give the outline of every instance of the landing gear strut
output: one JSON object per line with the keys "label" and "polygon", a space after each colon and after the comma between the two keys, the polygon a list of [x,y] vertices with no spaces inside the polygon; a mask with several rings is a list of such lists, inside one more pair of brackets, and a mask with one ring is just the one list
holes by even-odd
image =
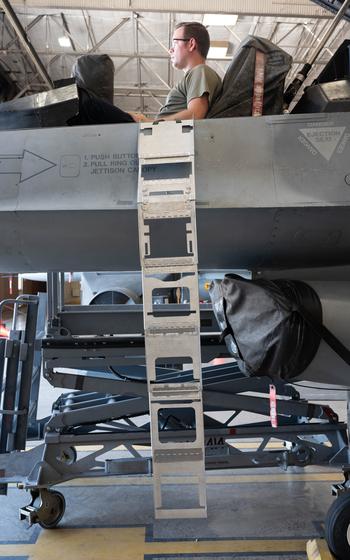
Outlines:
{"label": "landing gear strut", "polygon": [[28,519],[30,526],[35,523],[46,529],[50,529],[56,527],[64,515],[65,509],[65,497],[59,492],[43,488],[30,490],[32,500],[28,505],[20,509],[20,520]]}

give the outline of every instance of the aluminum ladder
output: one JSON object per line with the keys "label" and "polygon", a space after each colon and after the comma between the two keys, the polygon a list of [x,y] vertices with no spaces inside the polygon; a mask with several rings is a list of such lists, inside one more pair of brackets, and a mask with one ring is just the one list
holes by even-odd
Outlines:
{"label": "aluminum ladder", "polygon": [[[201,366],[197,236],[196,232],[194,128],[193,121],[176,122],[169,121],[151,124],[141,123],[139,136],[138,228],[143,287],[143,301],[147,378],[150,406],[154,491],[155,518],[167,518],[207,517],[206,496]],[[160,428],[160,414],[165,411],[171,416],[172,409],[184,409],[194,422],[196,432],[193,441],[171,442],[166,437],[166,431]],[[154,302],[154,293],[166,292],[170,289],[184,293],[189,301],[188,310],[184,314],[159,313]],[[157,378],[156,367],[159,363],[177,362],[192,361],[193,379],[185,382],[164,382]],[[174,499],[164,486],[176,483],[184,491],[180,493],[183,507],[174,507]],[[163,279],[168,275],[170,282]]]}

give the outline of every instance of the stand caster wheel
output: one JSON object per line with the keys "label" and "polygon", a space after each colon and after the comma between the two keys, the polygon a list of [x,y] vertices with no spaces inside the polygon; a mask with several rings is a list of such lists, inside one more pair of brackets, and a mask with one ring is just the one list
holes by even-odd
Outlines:
{"label": "stand caster wheel", "polygon": [[325,522],[325,530],[327,543],[331,551],[338,560],[349,560],[350,556],[350,492],[346,492],[339,495],[328,510]]}
{"label": "stand caster wheel", "polygon": [[46,489],[36,489],[31,491],[32,500],[30,504],[20,510],[20,520],[28,519],[30,525],[37,523],[43,528],[48,529],[56,527],[64,515],[65,509],[65,498],[60,492]]}

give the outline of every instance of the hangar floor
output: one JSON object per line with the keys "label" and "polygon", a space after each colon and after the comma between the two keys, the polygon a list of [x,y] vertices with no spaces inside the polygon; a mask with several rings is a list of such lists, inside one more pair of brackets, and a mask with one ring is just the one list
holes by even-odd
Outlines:
{"label": "hangar floor", "polygon": [[[331,501],[331,484],[342,480],[339,468],[310,466],[304,469],[292,468],[285,472],[275,469],[264,469],[212,471],[207,474],[208,519],[202,520],[154,520],[153,511],[152,480],[148,477],[117,477],[75,480],[57,487],[66,497],[66,512],[57,530],[44,530],[37,526],[29,527],[18,519],[18,508],[29,502],[29,495],[13,486],[9,488],[8,496],[0,496],[0,559],[59,560],[63,559],[86,560],[162,560],[174,558],[207,560],[211,559],[260,560],[274,559],[289,560],[303,560],[307,558],[306,543],[309,539],[322,538],[324,534],[323,520]],[[329,395],[340,400],[328,403],[338,412],[341,420],[345,420],[346,408],[344,400],[346,393],[315,392],[308,389],[306,397],[326,403]],[[169,489],[173,496],[174,506],[181,497],[176,486]],[[252,441],[240,443],[242,450],[251,448]],[[116,450],[114,455],[118,456],[124,451]],[[48,392],[52,403],[51,388]],[[45,406],[45,398],[40,407]]]}

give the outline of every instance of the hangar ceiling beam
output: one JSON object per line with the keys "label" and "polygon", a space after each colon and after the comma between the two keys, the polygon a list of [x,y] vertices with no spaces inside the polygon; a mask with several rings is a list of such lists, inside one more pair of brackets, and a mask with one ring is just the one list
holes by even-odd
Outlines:
{"label": "hangar ceiling beam", "polygon": [[331,18],[330,12],[310,1],[290,0],[286,2],[276,2],[276,0],[243,0],[193,0],[189,2],[185,0],[24,0],[16,0],[17,5],[26,6],[26,8],[33,7],[62,9],[109,10],[113,11],[158,12],[191,13],[226,13],[242,15],[288,17]]}
{"label": "hangar ceiling beam", "polygon": [[58,15],[60,16],[56,15],[49,16],[49,20],[53,22],[63,31],[64,35],[68,36],[68,37],[70,41],[73,52],[77,52],[77,47],[76,49],[75,43],[80,49],[84,49],[84,46],[75,38],[73,38],[72,34],[69,29],[66,19],[61,15],[65,16],[63,14]]}
{"label": "hangar ceiling beam", "polygon": [[76,51],[76,49],[73,37],[72,37],[65,14],[62,12],[60,13],[61,17],[63,26],[66,32],[69,36],[70,37],[70,41],[73,51]]}
{"label": "hangar ceiling beam", "polygon": [[[26,35],[39,21],[41,21],[44,16],[41,14],[37,16],[25,27],[25,31]],[[16,36],[16,37],[11,39],[6,45],[4,48],[6,50],[10,49],[17,41],[19,41],[18,37]]]}
{"label": "hangar ceiling beam", "polygon": [[[108,55],[114,59],[128,59],[115,68],[115,74],[121,70],[131,61],[140,58],[143,60],[168,60],[169,58],[166,54],[156,53],[150,53],[139,55],[129,52],[112,51],[108,50]],[[92,53],[91,52],[93,51],[84,49],[75,51],[71,50],[64,52],[54,49],[50,49],[46,50],[37,50],[38,55],[46,56],[54,56],[56,60],[50,59],[47,65],[51,65],[61,56],[69,56],[74,57]],[[210,58],[210,63],[228,63],[232,61],[232,56],[227,56],[226,58],[216,57]],[[305,58],[302,54],[292,60],[294,64],[302,64],[305,62]],[[316,65],[320,65],[324,64],[328,61],[328,57],[323,57],[313,63]],[[12,54],[21,54],[22,51],[16,50],[12,50]],[[296,48],[291,45],[284,45],[283,48]],[[305,46],[304,50],[310,48]],[[0,54],[5,51],[0,50]],[[279,40],[276,44],[280,44]],[[338,46],[339,41],[337,43]]]}
{"label": "hangar ceiling beam", "polygon": [[13,28],[22,46],[35,68],[47,87],[50,89],[53,87],[53,83],[47,71],[37,53],[32,45],[29,41],[27,37],[26,33],[22,25],[8,0],[0,0],[0,5],[3,9],[9,22]]}
{"label": "hangar ceiling beam", "polygon": [[92,49],[96,44],[97,43],[92,24],[90,15],[87,11],[83,10],[82,9],[82,13],[86,27],[91,46]]}
{"label": "hangar ceiling beam", "polygon": [[139,24],[139,28],[145,31],[146,34],[157,44],[167,53],[167,56],[169,56],[169,48],[156,37],[146,26],[139,21],[138,24]]}
{"label": "hangar ceiling beam", "polygon": [[87,52],[91,53],[95,52],[113,35],[125,24],[129,21],[130,21],[130,17],[125,17],[114,27],[99,41]]}

